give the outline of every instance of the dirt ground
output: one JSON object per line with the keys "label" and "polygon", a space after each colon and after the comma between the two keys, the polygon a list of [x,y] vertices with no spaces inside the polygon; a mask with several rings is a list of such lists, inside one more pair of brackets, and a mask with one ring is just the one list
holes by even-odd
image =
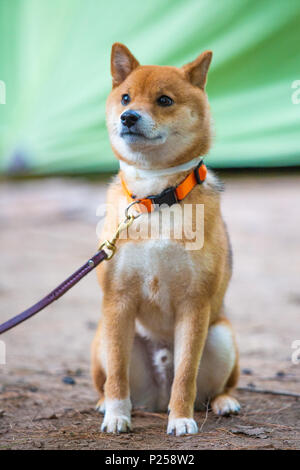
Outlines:
{"label": "dirt ground", "polygon": [[[196,436],[172,437],[165,434],[167,419],[166,414],[152,414],[135,411],[133,415],[134,432],[126,435],[106,436],[99,431],[101,416],[93,409],[97,398],[91,382],[89,368],[89,348],[100,313],[101,294],[96,281],[96,274],[92,273],[60,300],[32,319],[1,337],[6,343],[6,365],[0,365],[0,449],[277,449],[300,449],[300,400],[294,397],[256,393],[257,389],[300,393],[300,364],[292,364],[292,342],[300,339],[300,190],[300,174],[296,172],[279,176],[262,171],[257,175],[225,175],[226,189],[223,198],[223,211],[231,236],[234,253],[234,274],[227,297],[228,312],[237,332],[242,372],[239,385],[253,391],[236,391],[243,408],[239,417],[221,418],[205,412],[195,414],[200,431]],[[85,261],[96,249],[96,207],[105,200],[106,183],[67,178],[35,180],[22,182],[1,182],[0,187],[0,248],[1,256],[0,285],[0,322],[26,308],[48,292]]]}

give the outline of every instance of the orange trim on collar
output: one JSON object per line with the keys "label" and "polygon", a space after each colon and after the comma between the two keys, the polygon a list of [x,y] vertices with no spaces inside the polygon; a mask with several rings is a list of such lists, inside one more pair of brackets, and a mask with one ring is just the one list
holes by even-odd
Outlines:
{"label": "orange trim on collar", "polygon": [[123,178],[121,176],[121,181],[123,189],[127,197],[129,203],[137,201],[136,207],[139,212],[145,213],[154,211],[156,205],[165,204],[170,206],[184,199],[192,190],[196,185],[204,182],[207,175],[207,168],[202,160],[197,167],[186,177],[182,183],[175,187],[175,186],[168,188],[161,193],[160,194],[141,199],[137,199],[129,190]]}

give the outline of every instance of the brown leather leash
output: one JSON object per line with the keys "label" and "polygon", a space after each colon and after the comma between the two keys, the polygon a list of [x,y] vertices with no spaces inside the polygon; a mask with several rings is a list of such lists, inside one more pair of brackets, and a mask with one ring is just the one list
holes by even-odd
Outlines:
{"label": "brown leather leash", "polygon": [[[0,325],[0,335],[28,319],[42,310],[66,293],[70,289],[104,260],[107,259],[111,259],[116,250],[115,244],[121,232],[129,227],[137,216],[133,215],[129,215],[128,211],[132,204],[127,207],[125,214],[125,220],[119,224],[118,228],[112,240],[105,240],[99,248],[99,251],[94,255],[82,266],[72,274],[47,295],[29,308]],[[104,248],[110,252],[108,254]]]}
{"label": "brown leather leash", "polygon": [[85,276],[90,272],[100,263],[107,258],[107,254],[103,249],[93,256],[82,266],[70,276],[47,295],[35,304],[21,313],[17,315],[0,325],[0,334],[1,334],[9,330],[15,326],[23,322],[42,310],[63,295],[77,283]]}

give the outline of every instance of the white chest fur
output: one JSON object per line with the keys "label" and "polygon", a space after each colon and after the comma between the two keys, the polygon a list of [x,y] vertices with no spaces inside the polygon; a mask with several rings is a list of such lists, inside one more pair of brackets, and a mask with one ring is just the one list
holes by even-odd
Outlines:
{"label": "white chest fur", "polygon": [[164,335],[168,336],[173,327],[174,319],[174,306],[184,298],[192,287],[195,276],[195,268],[191,257],[180,243],[170,240],[149,240],[136,243],[130,241],[123,245],[119,251],[116,264],[115,275],[118,280],[119,285],[124,283],[124,288],[130,286],[130,279],[134,279],[132,286],[141,300],[141,306],[138,321],[139,331],[145,336],[163,339]]}

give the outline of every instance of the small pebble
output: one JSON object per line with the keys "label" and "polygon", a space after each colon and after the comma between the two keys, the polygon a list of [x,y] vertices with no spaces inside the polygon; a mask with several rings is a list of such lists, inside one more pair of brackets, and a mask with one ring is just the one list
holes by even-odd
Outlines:
{"label": "small pebble", "polygon": [[39,448],[43,448],[44,447],[44,443],[41,441],[37,442],[35,441],[32,443],[36,446],[35,447]]}
{"label": "small pebble", "polygon": [[278,371],[276,374],[277,377],[281,378],[285,376],[285,372],[283,371]]}
{"label": "small pebble", "polygon": [[69,376],[65,376],[64,378],[63,376],[62,382],[69,385],[75,385],[76,383],[76,381],[74,380],[75,379]]}
{"label": "small pebble", "polygon": [[242,374],[247,375],[252,375],[253,373],[253,371],[249,368],[246,368],[242,369]]}
{"label": "small pebble", "polygon": [[251,382],[246,385],[250,388],[254,388],[257,386],[253,383]]}
{"label": "small pebble", "polygon": [[97,323],[93,321],[87,321],[86,324],[87,329],[91,330],[95,330],[97,327]]}

